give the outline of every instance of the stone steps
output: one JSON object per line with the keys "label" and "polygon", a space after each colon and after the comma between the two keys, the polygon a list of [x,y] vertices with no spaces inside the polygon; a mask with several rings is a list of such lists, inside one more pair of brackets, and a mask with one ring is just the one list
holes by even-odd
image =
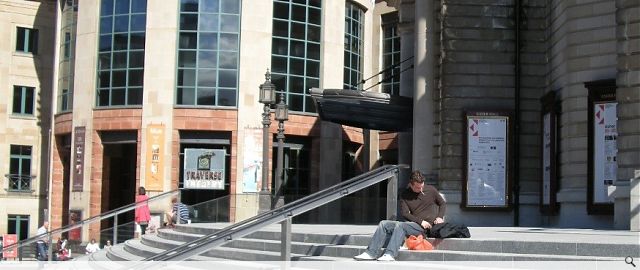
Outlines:
{"label": "stone steps", "polygon": [[[606,261],[619,260],[631,252],[637,252],[639,245],[602,243],[572,243],[565,241],[543,241],[508,239],[490,239],[480,237],[476,239],[446,239],[440,240],[430,239],[435,246],[435,250],[425,252],[400,250],[397,260],[403,261],[565,261]],[[363,252],[371,238],[371,234],[343,234],[315,232],[305,233],[293,231],[291,245],[292,261],[351,261],[352,257]],[[141,260],[216,231],[213,227],[181,225],[173,229],[160,229],[157,234],[144,235],[141,239],[128,240],[105,251],[105,255],[93,253],[89,260]],[[195,261],[218,261],[222,262],[239,261],[280,261],[280,231],[261,230],[189,259]],[[319,231],[323,225],[317,226]]]}

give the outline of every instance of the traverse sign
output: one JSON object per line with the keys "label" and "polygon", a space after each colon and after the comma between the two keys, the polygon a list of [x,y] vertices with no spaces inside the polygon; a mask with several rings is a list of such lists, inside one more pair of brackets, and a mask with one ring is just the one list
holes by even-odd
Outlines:
{"label": "traverse sign", "polygon": [[225,163],[226,151],[222,149],[194,149],[188,148],[185,149],[184,170],[183,180],[184,182],[184,188],[193,189],[203,189],[224,190],[225,186]]}

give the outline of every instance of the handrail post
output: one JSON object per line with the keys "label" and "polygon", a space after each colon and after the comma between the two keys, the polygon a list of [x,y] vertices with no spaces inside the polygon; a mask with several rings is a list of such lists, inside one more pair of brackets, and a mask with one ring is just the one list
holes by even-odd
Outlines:
{"label": "handrail post", "polygon": [[47,249],[48,257],[48,261],[52,261],[53,260],[53,256],[52,237],[52,233],[49,233],[48,236],[48,251]]}
{"label": "handrail post", "polygon": [[290,261],[291,259],[291,242],[292,238],[291,233],[292,218],[290,216],[285,219],[285,220],[281,222],[281,261]]}
{"label": "handrail post", "polygon": [[117,240],[118,232],[117,234],[118,218],[118,214],[114,215],[113,236],[113,245],[115,245],[117,244]]}
{"label": "handrail post", "polygon": [[388,180],[387,187],[387,205],[386,209],[387,211],[386,218],[389,220],[396,220],[398,215],[398,204],[397,200],[398,196],[398,172],[397,170],[393,177]]}

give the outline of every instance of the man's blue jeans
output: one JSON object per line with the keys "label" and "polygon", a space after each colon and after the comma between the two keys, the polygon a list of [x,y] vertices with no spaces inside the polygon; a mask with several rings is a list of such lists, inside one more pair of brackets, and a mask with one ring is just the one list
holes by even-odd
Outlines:
{"label": "man's blue jeans", "polygon": [[46,243],[42,241],[37,241],[37,260],[47,260],[48,258],[48,248]]}
{"label": "man's blue jeans", "polygon": [[418,224],[414,222],[407,222],[384,220],[379,223],[379,224],[366,251],[370,255],[375,258],[380,249],[387,243],[385,253],[390,255],[395,258],[406,237],[410,235],[418,235],[423,233],[423,228]]}

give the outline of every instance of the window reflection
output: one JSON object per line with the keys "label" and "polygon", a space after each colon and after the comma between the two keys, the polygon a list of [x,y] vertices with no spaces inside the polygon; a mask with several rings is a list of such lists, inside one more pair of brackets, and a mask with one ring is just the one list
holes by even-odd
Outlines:
{"label": "window reflection", "polygon": [[176,88],[176,103],[183,105],[208,106],[236,106],[237,79],[237,72],[239,60],[240,0],[180,0],[180,37],[178,49],[178,78]]}
{"label": "window reflection", "polygon": [[[274,15],[272,29],[273,29],[271,65],[272,69],[272,81],[278,90],[288,93],[287,100],[290,110],[306,112],[315,112],[314,107],[307,104],[312,104],[311,99],[307,92],[310,87],[317,87],[319,79],[321,18],[321,0],[273,0],[273,9]],[[307,61],[311,59],[316,61]]]}

